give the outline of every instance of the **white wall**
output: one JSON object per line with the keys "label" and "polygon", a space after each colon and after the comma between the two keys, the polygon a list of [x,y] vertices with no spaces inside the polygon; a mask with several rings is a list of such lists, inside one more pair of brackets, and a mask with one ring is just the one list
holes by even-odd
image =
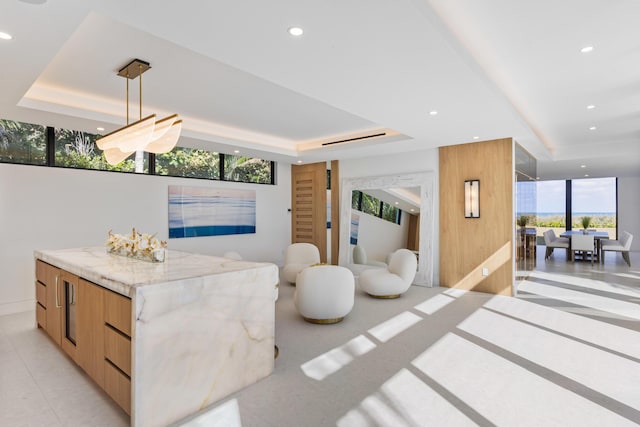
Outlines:
{"label": "white wall", "polygon": [[387,175],[421,172],[433,172],[435,181],[434,188],[434,239],[433,280],[434,286],[438,286],[439,282],[439,192],[438,176],[439,166],[439,159],[438,148],[434,149],[374,157],[340,160],[340,179]]}
{"label": "white wall", "polygon": [[175,239],[168,240],[169,249],[218,255],[231,250],[239,252],[245,259],[271,262],[281,265],[284,259],[284,250],[290,242],[290,213],[286,212],[290,205],[290,166],[285,164],[278,164],[276,186],[175,178],[6,164],[0,164],[0,269],[2,276],[0,283],[0,315],[33,308],[34,299],[34,269],[33,250],[38,249],[53,249],[104,245],[109,229],[116,233],[127,233],[134,227],[144,233],[157,233],[160,239],[167,240],[168,234],[168,186],[173,185],[252,189],[256,190],[256,234]]}
{"label": "white wall", "polygon": [[633,236],[631,251],[640,251],[640,177],[624,177],[618,179],[618,231],[629,231]]}
{"label": "white wall", "polygon": [[[357,212],[353,211],[359,215],[358,240],[358,245],[363,247],[367,255],[368,261],[380,261],[385,262],[387,255],[401,248],[406,248],[408,233],[408,214],[403,213],[400,225],[391,222],[362,212]],[[353,244],[351,248],[353,251]]]}

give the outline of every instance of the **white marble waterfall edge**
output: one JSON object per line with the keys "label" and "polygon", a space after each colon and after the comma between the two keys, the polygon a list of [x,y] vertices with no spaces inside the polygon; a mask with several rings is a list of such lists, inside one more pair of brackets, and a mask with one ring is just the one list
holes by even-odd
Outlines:
{"label": "white marble waterfall edge", "polygon": [[277,281],[277,267],[273,266],[187,280],[180,283],[137,288],[134,299],[136,308],[133,380],[133,424],[137,426],[161,426],[183,418],[244,387],[269,375],[274,369],[274,285]]}

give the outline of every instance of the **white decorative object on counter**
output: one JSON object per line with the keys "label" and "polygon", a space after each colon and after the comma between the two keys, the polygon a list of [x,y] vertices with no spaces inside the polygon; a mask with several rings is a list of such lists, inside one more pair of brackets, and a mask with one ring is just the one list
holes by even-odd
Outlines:
{"label": "white decorative object on counter", "polygon": [[156,238],[154,233],[153,235],[139,233],[133,227],[131,235],[126,235],[114,234],[109,230],[109,237],[106,244],[108,252],[114,254],[151,262],[164,262],[165,258],[165,250],[167,243]]}

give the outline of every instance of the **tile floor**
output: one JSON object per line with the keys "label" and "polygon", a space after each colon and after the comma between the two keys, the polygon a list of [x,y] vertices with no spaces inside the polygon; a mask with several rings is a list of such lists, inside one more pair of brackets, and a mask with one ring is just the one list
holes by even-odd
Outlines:
{"label": "tile floor", "polygon": [[[239,427],[264,426],[444,426],[469,425],[528,426],[640,426],[640,253],[633,253],[631,269],[617,256],[607,256],[607,264],[567,263],[562,251],[557,250],[549,261],[543,261],[544,250],[539,250],[534,273],[518,285],[518,298],[496,297],[481,293],[413,287],[399,300],[376,300],[356,291],[355,308],[340,325],[315,325],[304,322],[297,314],[292,302],[294,287],[283,283],[276,307],[276,341],[280,350],[273,375],[235,394],[178,425]],[[129,418],[35,326],[33,311],[0,317],[0,426],[126,426]]]}

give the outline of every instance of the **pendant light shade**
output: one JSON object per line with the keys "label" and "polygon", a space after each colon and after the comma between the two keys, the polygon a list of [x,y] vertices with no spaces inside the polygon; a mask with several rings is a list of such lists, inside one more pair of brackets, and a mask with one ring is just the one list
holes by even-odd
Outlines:
{"label": "pendant light shade", "polygon": [[[99,149],[103,150],[108,163],[114,165],[124,160],[137,151],[145,151],[159,154],[171,151],[177,143],[181,132],[182,122],[176,113],[157,121],[155,113],[142,119],[142,74],[150,68],[149,63],[136,59],[120,70],[118,75],[127,78],[127,125],[100,138],[96,142]],[[128,85],[128,80],[140,77],[140,120],[129,124]]]}

